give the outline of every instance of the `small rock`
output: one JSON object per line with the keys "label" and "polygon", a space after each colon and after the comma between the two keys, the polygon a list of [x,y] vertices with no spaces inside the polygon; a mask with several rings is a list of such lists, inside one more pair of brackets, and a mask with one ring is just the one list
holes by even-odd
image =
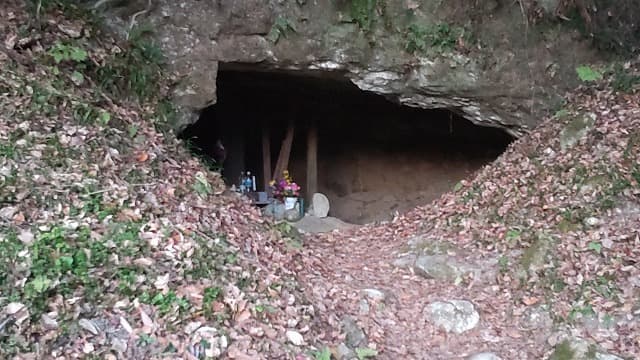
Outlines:
{"label": "small rock", "polygon": [[98,335],[99,331],[97,327],[94,323],[93,321],[86,319],[80,319],[79,322],[79,326],[86,330],[94,335]]}
{"label": "small rock", "polygon": [[46,314],[43,314],[41,317],[42,324],[45,329],[50,330],[54,330],[58,328],[58,324],[57,321]]}
{"label": "small rock", "polygon": [[4,310],[6,314],[10,315],[14,315],[15,314],[24,308],[25,306],[24,304],[15,302],[13,302],[6,305]]}
{"label": "small rock", "polygon": [[89,343],[85,343],[83,346],[83,351],[85,354],[89,354],[93,352],[94,352],[95,348],[94,348],[93,344]]}
{"label": "small rock", "polygon": [[287,326],[290,328],[294,328],[298,325],[299,321],[296,319],[288,319],[287,322]]}
{"label": "small rock", "polygon": [[126,352],[127,350],[127,342],[121,339],[115,337],[111,339],[111,346],[113,350],[121,354]]}
{"label": "small rock", "polygon": [[356,355],[354,351],[355,350],[350,349],[346,344],[342,343],[340,344],[339,344],[336,350],[337,354],[336,355],[338,359],[339,360],[350,360],[358,357]]}
{"label": "small rock", "polygon": [[82,29],[80,26],[76,26],[69,24],[58,24],[58,28],[64,33],[70,37],[76,39],[76,38],[80,38],[82,35]]}
{"label": "small rock", "polygon": [[218,331],[216,328],[207,326],[202,326],[195,331],[195,334],[205,338],[211,338],[215,337],[218,333]]}
{"label": "small rock", "polygon": [[432,323],[448,332],[452,332],[460,334],[476,327],[479,322],[479,315],[471,302],[464,300],[448,300],[450,301],[435,302],[428,305],[425,309],[426,315]]}
{"label": "small rock", "polygon": [[356,323],[352,318],[348,317],[343,320],[342,325],[342,329],[346,336],[345,340],[348,347],[352,348],[356,348],[367,343],[366,336],[364,332]]}
{"label": "small rock", "polygon": [[294,222],[299,221],[302,217],[302,215],[300,211],[296,208],[288,210],[285,211],[284,219],[290,222]]}
{"label": "small rock", "polygon": [[362,289],[363,296],[364,295],[374,300],[383,301],[386,299],[386,295],[383,292],[376,289],[364,289],[363,291]]}
{"label": "small rock", "polygon": [[290,330],[289,329],[286,333],[287,338],[293,345],[300,346],[304,344],[304,339],[302,335],[296,331]]}
{"label": "small rock", "polygon": [[18,211],[17,207],[13,207],[9,206],[0,209],[0,218],[2,218],[6,220],[10,220],[13,218],[14,214]]}
{"label": "small rock", "polygon": [[593,217],[589,217],[585,219],[584,220],[584,224],[591,227],[597,226],[600,222],[598,218]]}
{"label": "small rock", "polygon": [[228,346],[228,340],[226,336],[225,335],[221,335],[223,336],[220,336],[218,341],[220,349],[225,350]]}
{"label": "small rock", "polygon": [[481,352],[483,353],[478,353],[470,356],[466,359],[468,360],[502,360],[501,358],[493,353],[489,352]]}
{"label": "small rock", "polygon": [[202,323],[198,321],[194,321],[189,323],[185,326],[184,331],[187,334],[191,334],[201,327]]}
{"label": "small rock", "polygon": [[260,337],[264,336],[265,332],[264,331],[261,327],[251,327],[249,330],[249,334],[253,336]]}
{"label": "small rock", "polygon": [[163,275],[159,275],[154,283],[155,288],[159,290],[167,289],[170,277],[170,274],[166,273],[168,274]]}
{"label": "small rock", "polygon": [[27,230],[23,231],[22,231],[18,237],[18,238],[23,244],[28,245],[32,244],[34,240],[34,236],[32,232]]}

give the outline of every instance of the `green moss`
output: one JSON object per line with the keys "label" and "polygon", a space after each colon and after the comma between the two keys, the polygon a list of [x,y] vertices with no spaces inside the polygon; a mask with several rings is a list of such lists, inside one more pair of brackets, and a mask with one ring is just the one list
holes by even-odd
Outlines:
{"label": "green moss", "polygon": [[464,35],[464,29],[445,23],[441,23],[427,26],[413,23],[408,26],[406,32],[406,41],[405,50],[411,54],[418,53],[424,53],[431,49],[437,52],[449,51],[455,48],[458,38]]}
{"label": "green moss", "polygon": [[350,9],[350,14],[354,22],[365,32],[371,32],[373,24],[375,20],[375,12],[377,4],[377,0],[351,0]]}
{"label": "green moss", "polygon": [[557,345],[553,353],[548,360],[575,360],[575,353],[571,346],[570,342],[566,340],[565,341]]}
{"label": "green moss", "polygon": [[521,264],[523,268],[527,271],[531,270],[531,268],[540,266],[544,262],[547,255],[550,251],[552,247],[553,243],[553,239],[551,237],[541,234],[540,234],[532,244],[524,252],[521,259]]}

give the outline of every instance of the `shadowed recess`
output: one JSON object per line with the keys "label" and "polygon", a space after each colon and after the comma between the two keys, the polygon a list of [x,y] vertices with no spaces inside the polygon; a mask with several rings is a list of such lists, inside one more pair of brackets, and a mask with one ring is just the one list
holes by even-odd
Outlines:
{"label": "shadowed recess", "polygon": [[513,138],[499,129],[477,126],[457,115],[454,109],[425,110],[403,106],[392,102],[379,95],[362,91],[338,73],[316,72],[265,72],[252,68],[223,65],[218,75],[218,100],[216,104],[202,111],[200,119],[181,134],[204,156],[220,158],[218,140],[224,146],[226,156],[222,168],[225,181],[230,185],[237,182],[241,172],[248,170],[256,175],[259,191],[264,187],[263,139],[266,133],[270,144],[270,168],[274,169],[288,127],[293,123],[294,133],[288,168],[296,181],[305,192],[308,131],[315,123],[317,128],[317,175],[318,191],[326,194],[331,202],[331,215],[348,222],[359,224],[391,219],[393,215],[430,202],[503,152]]}

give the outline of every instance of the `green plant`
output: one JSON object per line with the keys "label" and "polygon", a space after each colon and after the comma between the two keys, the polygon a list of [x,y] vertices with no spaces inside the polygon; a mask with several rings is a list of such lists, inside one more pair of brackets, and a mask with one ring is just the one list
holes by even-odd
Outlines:
{"label": "green plant", "polygon": [[322,350],[314,352],[313,355],[314,359],[317,360],[331,360],[332,355],[329,349],[330,348],[324,347]]}
{"label": "green plant", "polygon": [[593,68],[589,66],[584,65],[576,68],[576,71],[580,80],[584,82],[592,82],[601,80],[603,77],[603,75],[601,71]]}
{"label": "green plant", "polygon": [[449,51],[454,49],[458,38],[465,33],[462,28],[452,26],[446,23],[441,23],[429,26],[425,26],[414,23],[408,26],[406,32],[406,41],[405,50],[411,54],[418,53],[425,53],[428,49],[433,49],[437,52]]}
{"label": "green plant", "polygon": [[498,259],[498,263],[499,267],[501,273],[505,273],[508,272],[509,268],[509,259],[508,257],[503,255]]}
{"label": "green plant", "polygon": [[586,305],[577,305],[575,306],[570,310],[568,320],[573,321],[579,316],[592,316],[596,314],[592,306],[588,304]]}
{"label": "green plant", "polygon": [[0,157],[3,157],[7,159],[14,159],[16,154],[16,148],[15,144],[11,143],[10,141],[6,142],[6,144],[4,141],[0,142]]}
{"label": "green plant", "polygon": [[219,287],[209,287],[204,289],[203,303],[202,307],[203,309],[203,313],[207,318],[211,318],[213,314],[213,302],[217,300],[222,294],[222,289]]}
{"label": "green plant", "polygon": [[593,241],[588,243],[588,249],[600,254],[602,250],[602,244],[599,242]]}
{"label": "green plant", "polygon": [[110,114],[102,109],[96,107],[87,103],[73,102],[73,115],[75,120],[79,123],[85,125],[89,125],[99,123],[105,125],[109,122],[110,118]]}
{"label": "green plant", "polygon": [[159,313],[163,316],[169,314],[172,310],[177,310],[181,313],[185,312],[189,309],[190,305],[187,299],[177,296],[174,291],[170,291],[165,294],[158,292],[152,296],[150,293],[146,292],[141,295],[139,299],[141,302],[156,306]]}
{"label": "green plant", "polygon": [[368,33],[372,30],[373,24],[375,20],[375,13],[377,4],[377,0],[351,0],[350,9],[350,15],[354,22],[358,25],[360,29],[366,33]]}
{"label": "green plant", "polygon": [[177,118],[178,113],[172,102],[166,99],[162,99],[157,104],[154,116],[154,124],[157,129],[162,132],[167,133],[171,129]]}
{"label": "green plant", "polygon": [[625,69],[623,65],[617,62],[615,66],[614,64],[612,79],[612,86],[616,91],[625,92],[629,92],[633,90],[640,82],[640,76],[632,73],[630,69]]}
{"label": "green plant", "polygon": [[286,38],[289,33],[295,33],[296,30],[292,23],[287,19],[279,16],[276,19],[267,37],[271,42],[277,43],[281,37]]}
{"label": "green plant", "polygon": [[554,351],[548,360],[573,360],[575,353],[570,344],[568,340],[566,340],[556,346]]}
{"label": "green plant", "polygon": [[57,42],[53,46],[48,52],[48,53],[53,59],[56,64],[59,64],[63,62],[69,62],[82,63],[88,59],[88,55],[87,51],[80,47],[73,45]]}
{"label": "green plant", "polygon": [[212,188],[206,177],[203,172],[198,172],[195,176],[195,180],[193,186],[192,185],[193,189],[196,193],[202,197],[206,197],[208,195],[212,193]]}
{"label": "green plant", "polygon": [[355,348],[356,355],[359,360],[363,360],[368,358],[372,358],[378,355],[378,354],[377,350],[369,348],[357,348],[356,350]]}
{"label": "green plant", "polygon": [[104,65],[97,68],[97,76],[99,84],[106,91],[115,96],[128,97],[132,94],[142,101],[151,99],[158,95],[160,81],[162,76],[165,59],[160,47],[145,37],[151,30],[150,25],[136,27],[131,33],[128,40],[121,52],[105,60]]}

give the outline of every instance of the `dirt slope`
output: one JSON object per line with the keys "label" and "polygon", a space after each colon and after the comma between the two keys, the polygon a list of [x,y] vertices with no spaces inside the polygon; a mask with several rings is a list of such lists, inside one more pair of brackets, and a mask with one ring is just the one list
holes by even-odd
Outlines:
{"label": "dirt slope", "polygon": [[[577,95],[569,97],[566,107],[531,134],[513,144],[504,155],[431,205],[417,209],[383,226],[371,226],[352,231],[319,236],[310,241],[306,249],[309,263],[302,276],[313,288],[311,292],[323,313],[338,327],[345,313],[354,317],[367,336],[370,347],[376,347],[384,359],[457,359],[488,350],[504,359],[545,359],[566,339],[581,338],[603,351],[636,359],[640,354],[640,342],[638,325],[640,285],[639,255],[640,233],[640,96],[615,93],[604,83],[600,89],[580,89]],[[435,300],[463,299],[473,302],[480,315],[479,326],[461,335],[445,333],[424,315],[426,306]],[[449,262],[480,264],[474,274],[465,273],[449,281],[419,276],[416,266],[402,266],[422,256],[434,254],[444,254]],[[366,294],[367,287],[388,294],[374,306]],[[340,336],[333,341],[345,341]]]}
{"label": "dirt slope", "polygon": [[40,19],[20,1],[9,1],[0,6],[0,246],[0,359],[94,358],[99,359],[145,359],[164,358],[191,359],[224,355],[236,359],[271,358],[293,358],[307,346],[297,340],[308,330],[314,309],[300,297],[294,277],[283,265],[292,259],[277,231],[262,221],[260,214],[243,199],[225,194],[219,175],[210,171],[170,134],[164,135],[155,129],[170,112],[153,112],[160,107],[155,97],[135,90],[164,90],[164,78],[148,69],[154,69],[152,44],[141,42],[117,43],[78,18],[78,11],[68,7],[67,12],[42,9]]}

